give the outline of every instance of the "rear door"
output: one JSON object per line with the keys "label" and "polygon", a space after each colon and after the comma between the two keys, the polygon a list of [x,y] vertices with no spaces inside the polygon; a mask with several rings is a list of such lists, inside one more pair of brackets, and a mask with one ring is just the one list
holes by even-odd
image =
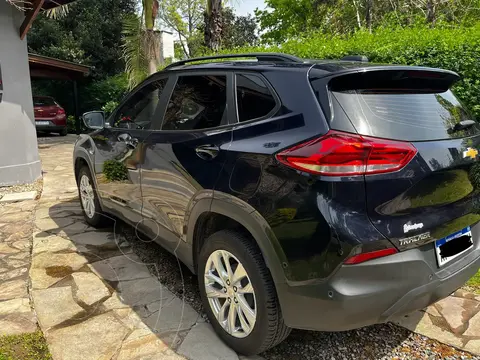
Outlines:
{"label": "rear door", "polygon": [[153,132],[146,142],[144,163],[142,167],[142,187],[144,224],[148,235],[170,250],[176,250],[181,259],[188,264],[188,260],[181,257],[189,251],[182,252],[186,243],[180,241],[184,233],[187,209],[191,209],[196,200],[203,198],[211,199],[211,194],[226,160],[226,150],[231,142],[232,128],[230,124],[233,97],[232,90],[232,75],[224,72],[212,72],[198,73],[186,72],[171,76],[175,84],[167,104],[161,129]]}
{"label": "rear door", "polygon": [[365,176],[368,214],[375,227],[401,250],[416,247],[427,242],[440,239],[472,226],[480,220],[480,209],[478,201],[478,191],[480,183],[480,168],[478,152],[480,145],[480,128],[478,124],[449,89],[457,78],[451,73],[430,71],[382,71],[352,75],[330,82],[332,105],[338,115],[343,111],[359,134],[411,143],[417,150],[415,157],[401,170],[389,173]]}

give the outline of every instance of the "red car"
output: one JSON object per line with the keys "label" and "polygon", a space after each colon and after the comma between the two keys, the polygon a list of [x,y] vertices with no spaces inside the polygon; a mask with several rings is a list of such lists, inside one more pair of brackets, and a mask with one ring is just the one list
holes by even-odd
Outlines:
{"label": "red car", "polygon": [[53,98],[44,96],[34,96],[33,99],[35,122],[37,131],[46,132],[56,132],[63,136],[67,135],[67,129],[66,112]]}

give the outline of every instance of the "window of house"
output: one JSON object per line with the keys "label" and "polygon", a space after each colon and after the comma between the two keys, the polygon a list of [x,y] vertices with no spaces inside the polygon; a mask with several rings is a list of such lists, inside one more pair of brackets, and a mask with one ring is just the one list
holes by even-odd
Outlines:
{"label": "window of house", "polygon": [[276,106],[275,98],[263,80],[258,76],[247,74],[238,74],[236,78],[237,104],[239,121],[241,122],[264,117],[268,115]]}
{"label": "window of house", "polygon": [[139,90],[132,96],[127,101],[116,114],[112,127],[132,129],[149,129],[154,120],[154,116],[160,101],[160,99],[168,79],[161,79],[150,83]]}
{"label": "window of house", "polygon": [[180,76],[174,89],[172,95],[168,104],[163,123],[162,130],[196,130],[214,128],[228,123],[226,101],[227,95],[226,85],[227,79],[225,75],[195,75],[193,76]]}

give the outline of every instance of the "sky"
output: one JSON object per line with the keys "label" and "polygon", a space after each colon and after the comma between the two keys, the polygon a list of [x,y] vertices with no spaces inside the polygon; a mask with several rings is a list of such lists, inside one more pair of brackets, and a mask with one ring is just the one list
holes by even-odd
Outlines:
{"label": "sky", "polygon": [[235,8],[237,15],[245,15],[249,13],[253,15],[254,10],[258,7],[258,8],[264,10],[265,6],[264,0],[233,0],[232,3],[234,8]]}

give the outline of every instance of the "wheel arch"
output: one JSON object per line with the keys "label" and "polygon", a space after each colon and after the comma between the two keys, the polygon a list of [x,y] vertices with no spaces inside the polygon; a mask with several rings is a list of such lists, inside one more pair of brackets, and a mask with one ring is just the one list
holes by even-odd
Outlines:
{"label": "wheel arch", "polygon": [[[78,186],[78,175],[80,170],[82,166],[86,165],[90,172],[94,185],[95,189],[97,189],[97,181],[94,170],[91,157],[85,148],[79,147],[74,150],[74,168],[75,180]],[[103,212],[104,209],[101,197],[99,197],[99,204]]]}
{"label": "wheel arch", "polygon": [[199,201],[193,209],[190,215],[187,230],[187,243],[191,246],[193,258],[193,270],[195,271],[197,267],[197,256],[206,238],[212,233],[224,229],[234,229],[241,232],[244,232],[254,240],[258,246],[261,252],[266,265],[270,272],[275,283],[286,283],[284,268],[287,264],[285,255],[268,223],[264,219],[253,207],[239,199],[227,194],[219,194],[215,191],[215,198],[209,200],[205,199]]}

